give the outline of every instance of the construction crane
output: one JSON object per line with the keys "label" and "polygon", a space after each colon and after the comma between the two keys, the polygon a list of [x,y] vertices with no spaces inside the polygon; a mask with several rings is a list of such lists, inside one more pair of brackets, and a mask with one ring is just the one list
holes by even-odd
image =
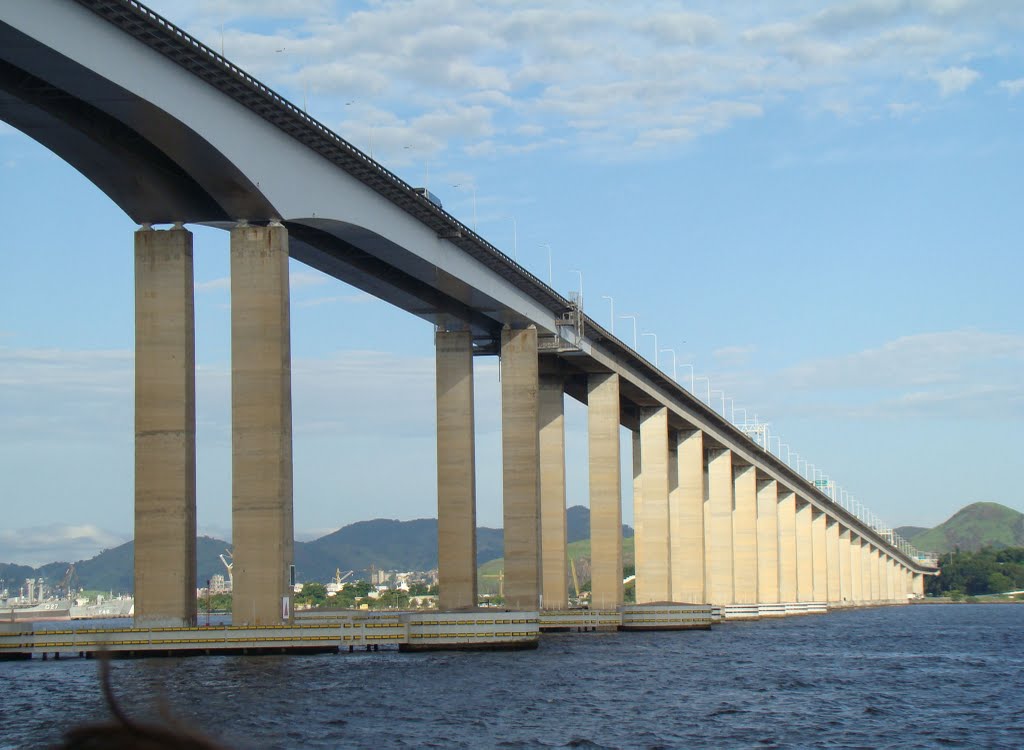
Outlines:
{"label": "construction crane", "polygon": [[73,594],[73,581],[77,576],[74,563],[72,563],[67,570],[58,589],[58,596],[62,590],[66,597],[70,600]]}
{"label": "construction crane", "polygon": [[343,582],[355,573],[353,569],[341,575],[340,568],[336,568],[336,572],[334,580],[335,584],[340,587]]}
{"label": "construction crane", "polygon": [[233,556],[231,550],[225,550],[227,557],[232,559],[230,563],[225,557],[225,554],[220,554],[219,557],[227,570],[229,581],[229,585],[233,592]]}
{"label": "construction crane", "polygon": [[503,581],[504,583],[504,572],[502,568],[498,573],[492,574],[481,574],[480,578],[487,578],[494,577],[498,578],[499,590],[499,596],[503,598],[504,596]]}

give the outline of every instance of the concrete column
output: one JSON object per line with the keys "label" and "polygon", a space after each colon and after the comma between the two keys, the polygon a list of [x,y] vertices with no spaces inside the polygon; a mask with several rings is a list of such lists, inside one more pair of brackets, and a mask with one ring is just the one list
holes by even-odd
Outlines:
{"label": "concrete column", "polygon": [[704,553],[704,505],[706,496],[704,440],[702,431],[696,430],[679,434],[677,444],[679,501],[677,505],[678,521],[672,529],[672,573],[673,601],[691,603],[706,603]]}
{"label": "concrete column", "polygon": [[641,502],[633,504],[635,518],[640,519],[635,540],[638,564],[636,570],[636,600],[638,604],[671,600],[671,541],[669,535],[669,462],[668,439],[668,410],[664,407],[646,407],[641,410],[640,436],[641,440],[641,465],[642,483]]}
{"label": "concrete column", "polygon": [[924,597],[924,575],[919,573],[913,573],[912,592],[919,597]]}
{"label": "concrete column", "polygon": [[233,623],[267,625],[291,620],[290,568],[293,562],[293,509],[288,236],[285,227],[275,223],[265,227],[239,224],[231,232],[231,265],[233,485],[232,517],[234,558]]}
{"label": "concrete column", "polygon": [[797,497],[795,518],[796,530],[797,566],[797,601],[808,602],[814,600],[813,575],[812,517],[812,508],[810,504],[803,502]]}
{"label": "concrete column", "polygon": [[840,563],[840,554],[839,535],[840,525],[835,519],[826,517],[827,601],[832,602],[842,601]]}
{"label": "concrete column", "polygon": [[790,603],[797,601],[797,552],[796,529],[796,497],[794,492],[785,488],[780,488],[778,495],[779,571],[780,602]]}
{"label": "concrete column", "polygon": [[196,571],[195,567],[196,513],[195,375],[192,233],[178,226],[168,231],[155,231],[147,227],[135,232],[135,538],[134,551],[135,619],[138,624],[188,626],[196,624]]}
{"label": "concrete column", "polygon": [[537,332],[534,326],[523,329],[503,328],[501,336],[501,362],[503,477],[504,550],[505,556],[504,583],[506,605],[511,608],[531,610],[539,608],[540,586],[540,560],[539,437],[538,433],[539,391]]}
{"label": "concrete column", "polygon": [[595,609],[614,609],[623,603],[623,583],[620,453],[620,407],[619,376],[615,374],[595,374],[588,376],[588,415],[589,475],[591,539],[591,578],[592,584],[591,607]]}
{"label": "concrete column", "polygon": [[438,542],[439,608],[443,610],[477,607],[476,518],[475,505],[475,433],[472,337],[471,331],[437,331],[435,335],[436,367]]}
{"label": "concrete column", "polygon": [[811,533],[812,539],[813,569],[812,573],[813,589],[813,602],[824,602],[828,601],[827,574],[827,518],[825,514],[812,508]]}
{"label": "concrete column", "polygon": [[728,449],[709,450],[708,459],[708,496],[705,532],[705,548],[709,603],[721,605],[734,603],[733,576],[732,516],[734,501],[732,454]]}
{"label": "concrete column", "polygon": [[845,603],[851,603],[853,600],[852,570],[852,534],[848,527],[840,525],[839,534],[839,560],[841,600]]}
{"label": "concrete column", "polygon": [[902,601],[906,601],[909,588],[907,579],[908,577],[908,570],[904,565],[900,564],[899,571],[900,571],[899,580],[899,599]]}
{"label": "concrete column", "polygon": [[757,498],[757,527],[758,575],[758,601],[764,603],[778,603],[780,599],[779,574],[778,495],[778,484],[776,480],[770,479],[759,483]]}
{"label": "concrete column", "polygon": [[[642,527],[644,518],[636,511],[638,507],[642,506],[643,493],[642,454],[641,436],[639,429],[631,432],[631,443],[632,449],[631,453],[633,480],[634,534],[634,570],[638,571],[644,566],[643,555],[645,551],[641,545],[636,542],[643,537]],[[634,580],[634,592],[636,584]]]}
{"label": "concrete column", "polygon": [[542,606],[546,609],[566,609],[568,605],[567,579],[568,571],[566,529],[565,448],[564,431],[564,384],[561,376],[545,375],[540,378],[539,411],[539,431],[542,567]]}
{"label": "concrete column", "polygon": [[872,577],[871,568],[871,545],[866,539],[862,539],[861,561],[862,579],[862,593],[864,601],[869,602],[873,601],[871,582]]}
{"label": "concrete column", "polygon": [[758,602],[758,587],[757,504],[757,472],[755,466],[735,466],[734,472],[733,548],[734,596],[736,603],[753,604]]}
{"label": "concrete column", "polygon": [[862,539],[851,530],[851,591],[853,601],[860,603],[864,601],[863,588],[863,567],[861,561]]}
{"label": "concrete column", "polygon": [[887,555],[886,562],[886,598],[891,601],[896,599],[895,589],[894,572],[895,567],[893,558]]}
{"label": "concrete column", "polygon": [[877,601],[882,600],[880,568],[880,550],[873,546],[871,550],[871,557],[870,561],[871,569],[871,597],[873,601]]}

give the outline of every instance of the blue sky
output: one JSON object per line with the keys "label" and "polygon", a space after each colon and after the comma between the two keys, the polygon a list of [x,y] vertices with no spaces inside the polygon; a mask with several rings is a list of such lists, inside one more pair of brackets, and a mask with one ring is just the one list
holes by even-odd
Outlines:
{"label": "blue sky", "polygon": [[[653,334],[772,431],[892,525],[939,523],[964,504],[986,499],[1023,510],[1016,434],[1024,416],[1024,12],[1017,4],[976,0],[779,1],[762,3],[153,2],[151,7],[239,64],[415,185],[427,184],[449,210],[566,294],[583,278],[586,311],[631,344],[634,313],[639,332]],[[81,557],[130,538],[132,525],[133,231],[136,228],[108,198],[40,145],[0,124],[1,216],[7,240],[0,256],[0,561]],[[301,539],[362,518],[435,515],[432,327],[330,278],[292,264],[296,532]],[[195,226],[200,531],[230,534],[229,293],[227,235]],[[500,526],[500,433],[495,359],[478,359],[478,508],[480,523]],[[568,401],[569,503],[586,503],[585,409]],[[638,349],[654,360],[654,337],[639,335]],[[662,352],[659,363],[671,373],[673,354]]]}

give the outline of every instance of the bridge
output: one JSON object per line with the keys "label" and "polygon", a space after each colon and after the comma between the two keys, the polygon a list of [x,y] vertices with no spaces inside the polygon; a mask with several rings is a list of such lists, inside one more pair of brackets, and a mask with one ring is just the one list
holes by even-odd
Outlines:
{"label": "bridge", "polygon": [[907,601],[935,571],[887,529],[867,523],[582,312],[578,299],[566,299],[404,181],[226,59],[134,0],[14,0],[0,6],[0,116],[78,169],[141,226],[134,236],[136,287],[135,501],[135,600],[138,625],[195,625],[196,476],[192,224],[227,229],[231,264],[233,621],[236,626],[266,626],[292,622],[292,455],[288,258],[294,258],[421,318],[435,326],[440,609],[466,610],[477,606],[473,370],[475,357],[500,357],[506,603],[511,609],[560,611],[568,608],[563,407],[566,395],[587,405],[592,565],[592,608],[606,612],[623,606],[620,428],[632,430],[637,605],[665,602],[711,604],[733,612],[795,611]]}

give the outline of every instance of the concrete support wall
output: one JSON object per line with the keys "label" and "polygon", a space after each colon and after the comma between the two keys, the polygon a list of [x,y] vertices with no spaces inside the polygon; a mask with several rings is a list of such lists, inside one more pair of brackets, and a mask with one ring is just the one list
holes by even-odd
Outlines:
{"label": "concrete support wall", "polygon": [[797,552],[796,529],[796,494],[787,489],[780,488],[778,495],[779,571],[780,601],[785,602],[797,602]]}
{"label": "concrete support wall", "polygon": [[826,554],[827,576],[827,602],[842,602],[840,562],[840,549],[839,536],[840,524],[834,519],[826,517]]}
{"label": "concrete support wall", "polygon": [[880,567],[881,563],[880,550],[873,546],[871,549],[870,566],[871,570],[871,597],[873,601],[878,601],[882,599]]}
{"label": "concrete support wall", "polygon": [[813,575],[812,515],[812,507],[797,497],[795,518],[796,532],[797,562],[797,601],[805,602],[814,600]]}
{"label": "concrete support wall", "polygon": [[726,449],[715,449],[708,452],[708,499],[706,508],[705,545],[708,601],[713,604],[722,605],[734,603],[733,580],[732,516],[734,502],[733,487],[732,452]]}
{"label": "concrete support wall", "polygon": [[566,533],[565,445],[564,432],[564,384],[561,377],[545,375],[540,378],[539,411],[539,433],[542,561],[542,606],[546,609],[564,609],[568,608]]}
{"label": "concrete support wall", "polygon": [[540,529],[538,416],[539,412],[539,384],[537,338],[537,329],[531,326],[525,329],[503,328],[501,336],[500,370],[502,401],[503,507],[505,564],[504,573],[505,600],[508,607],[529,610],[539,608],[540,586]]}
{"label": "concrete support wall", "polygon": [[637,572],[644,565],[643,558],[644,550],[642,546],[636,543],[642,535],[643,517],[636,511],[642,504],[643,488],[642,475],[642,451],[640,430],[631,431],[631,444],[632,450],[631,455],[633,479],[634,535],[634,568]]}
{"label": "concrete support wall", "polygon": [[847,603],[853,602],[852,561],[852,534],[849,528],[840,525],[839,532],[839,557],[841,600]]}
{"label": "concrete support wall", "polygon": [[701,430],[679,434],[677,444],[679,501],[677,507],[678,523],[672,528],[672,601],[690,603],[702,603],[707,602],[705,588],[705,570],[704,505],[706,496],[704,439]]}
{"label": "concrete support wall", "polygon": [[757,499],[758,600],[763,603],[780,603],[779,574],[778,495],[778,484],[776,480],[759,481]]}
{"label": "concrete support wall", "polygon": [[861,559],[862,585],[862,596],[864,601],[869,602],[873,601],[871,581],[872,577],[871,560],[871,545],[866,539],[862,539]]}
{"label": "concrete support wall", "polygon": [[919,597],[924,597],[924,574],[914,573],[913,575],[912,588],[912,592]]}
{"label": "concrete support wall", "polygon": [[288,238],[286,229],[277,223],[264,227],[239,224],[231,232],[232,405],[233,455],[233,624],[273,624],[291,620],[290,566],[293,562],[293,515]]}
{"label": "concrete support wall", "polygon": [[851,569],[851,596],[853,601],[858,602],[864,602],[863,587],[863,567],[861,562],[862,548],[862,542],[861,538],[851,531],[850,551]]}
{"label": "concrete support wall", "polygon": [[758,558],[757,535],[757,472],[755,466],[745,466],[734,467],[734,501],[733,522],[734,598],[736,603],[747,604],[758,602]]}
{"label": "concrete support wall", "polygon": [[623,599],[623,583],[620,456],[620,407],[619,376],[615,374],[596,374],[588,376],[588,412],[589,480],[591,523],[592,592],[591,605],[592,609],[612,609],[621,604]]}
{"label": "concrete support wall", "polygon": [[886,598],[891,601],[896,598],[895,590],[894,573],[895,566],[893,558],[887,556],[885,568],[886,590]]}
{"label": "concrete support wall", "polygon": [[196,522],[195,369],[192,233],[178,226],[166,232],[143,228],[135,233],[135,544],[134,550],[135,618],[139,624],[191,626],[196,624],[196,580],[195,557]]}
{"label": "concrete support wall", "polygon": [[668,409],[664,407],[646,408],[641,409],[640,435],[641,439],[641,463],[642,485],[640,502],[634,502],[634,514],[638,521],[635,545],[637,551],[636,584],[636,600],[638,604],[671,600],[670,556],[671,552],[669,506],[669,489]]}
{"label": "concrete support wall", "polygon": [[828,600],[827,570],[827,516],[822,512],[812,509],[811,531],[812,539],[813,567],[812,575],[813,585],[813,601],[824,602]]}
{"label": "concrete support wall", "polygon": [[436,368],[437,459],[439,608],[446,610],[477,607],[476,521],[475,502],[475,441],[472,337],[470,331],[439,331],[435,334]]}

